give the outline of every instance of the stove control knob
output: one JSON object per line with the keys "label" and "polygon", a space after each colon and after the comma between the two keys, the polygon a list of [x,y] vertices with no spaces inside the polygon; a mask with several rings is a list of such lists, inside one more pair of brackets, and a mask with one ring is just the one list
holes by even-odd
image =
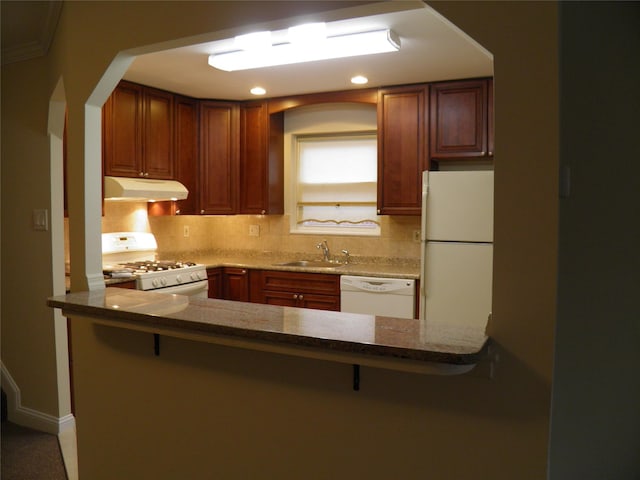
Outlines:
{"label": "stove control knob", "polygon": [[182,283],[182,277],[180,275],[176,275],[176,281],[178,284]]}
{"label": "stove control knob", "polygon": [[191,280],[194,281],[198,280],[198,276],[197,273],[191,273],[190,276]]}
{"label": "stove control knob", "polygon": [[158,279],[153,279],[152,281],[152,285],[157,288],[159,285]]}
{"label": "stove control knob", "polygon": [[161,277],[160,279],[160,283],[164,286],[168,285],[167,284],[167,281],[166,277]]}

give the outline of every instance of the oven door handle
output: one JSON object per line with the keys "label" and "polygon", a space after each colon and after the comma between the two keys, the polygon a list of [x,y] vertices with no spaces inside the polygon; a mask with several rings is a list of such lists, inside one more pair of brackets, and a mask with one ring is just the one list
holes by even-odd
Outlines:
{"label": "oven door handle", "polygon": [[202,281],[194,282],[175,286],[162,288],[158,289],[148,290],[146,291],[158,293],[176,294],[190,296],[197,296],[206,298],[208,291],[208,283],[207,279]]}

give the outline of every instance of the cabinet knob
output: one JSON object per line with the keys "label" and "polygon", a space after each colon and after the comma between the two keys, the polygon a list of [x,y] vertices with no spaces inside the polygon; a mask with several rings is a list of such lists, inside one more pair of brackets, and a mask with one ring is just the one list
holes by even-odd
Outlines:
{"label": "cabinet knob", "polygon": [[299,300],[303,300],[304,297],[301,293],[298,297]]}
{"label": "cabinet knob", "polygon": [[241,272],[241,274],[246,274],[247,272],[247,270],[246,269],[242,269]]}
{"label": "cabinet knob", "polygon": [[205,212],[205,211],[203,208],[200,212],[200,214],[204,214]]}
{"label": "cabinet knob", "polygon": [[488,152],[489,156],[493,156],[494,155],[493,151],[490,151]]}
{"label": "cabinet knob", "polygon": [[176,215],[180,215],[181,214],[181,210],[179,209],[175,211]]}
{"label": "cabinet knob", "polygon": [[379,209],[377,209],[377,214],[380,215],[381,214],[381,210]]}
{"label": "cabinet knob", "polygon": [[148,171],[147,173],[146,171],[144,174],[145,177],[148,177],[149,175]]}
{"label": "cabinet knob", "polygon": [[142,177],[144,176],[144,172],[139,172],[139,176]]}
{"label": "cabinet knob", "polygon": [[486,154],[486,152],[485,151],[481,151],[481,156],[485,156]]}
{"label": "cabinet knob", "polygon": [[294,300],[297,300],[298,299],[298,295],[296,294],[294,294],[293,297]]}
{"label": "cabinet knob", "polygon": [[262,210],[261,213],[263,215],[267,214],[266,213],[266,210]]}

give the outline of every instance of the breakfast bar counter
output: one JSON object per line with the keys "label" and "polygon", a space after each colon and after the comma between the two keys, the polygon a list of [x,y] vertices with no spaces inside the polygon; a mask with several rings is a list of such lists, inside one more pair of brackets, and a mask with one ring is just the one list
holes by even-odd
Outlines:
{"label": "breakfast bar counter", "polygon": [[445,325],[406,319],[219,300],[115,288],[107,288],[103,290],[73,293],[48,298],[48,307],[61,308],[64,315],[70,317],[83,317],[102,325],[152,333],[157,337],[166,336],[229,346],[360,365],[421,373],[444,374],[460,374],[471,370],[482,358],[490,341],[483,330]]}

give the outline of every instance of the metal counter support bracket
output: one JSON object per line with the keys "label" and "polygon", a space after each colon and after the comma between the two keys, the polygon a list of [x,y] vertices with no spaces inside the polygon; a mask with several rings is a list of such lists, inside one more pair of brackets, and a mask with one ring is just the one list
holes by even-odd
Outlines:
{"label": "metal counter support bracket", "polygon": [[359,391],[360,387],[360,365],[354,363],[353,368],[353,390],[355,391]]}
{"label": "metal counter support bracket", "polygon": [[159,356],[160,352],[160,335],[156,333],[153,334],[154,340],[154,352],[155,356]]}

